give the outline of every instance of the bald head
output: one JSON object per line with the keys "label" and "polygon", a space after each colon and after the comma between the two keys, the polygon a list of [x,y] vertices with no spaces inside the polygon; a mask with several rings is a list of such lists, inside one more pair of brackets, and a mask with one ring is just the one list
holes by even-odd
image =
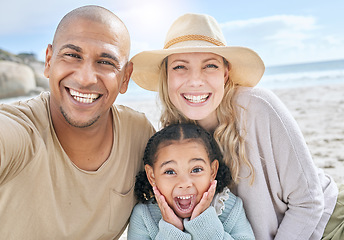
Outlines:
{"label": "bald head", "polygon": [[53,43],[53,47],[55,44],[57,40],[58,42],[59,37],[65,33],[65,30],[79,20],[86,20],[101,24],[109,29],[110,32],[113,32],[114,36],[121,44],[123,49],[126,49],[129,58],[130,46],[130,36],[128,31],[125,25],[115,14],[108,10],[99,6],[91,5],[89,6],[84,6],[73,10],[65,15],[60,22],[55,32]]}

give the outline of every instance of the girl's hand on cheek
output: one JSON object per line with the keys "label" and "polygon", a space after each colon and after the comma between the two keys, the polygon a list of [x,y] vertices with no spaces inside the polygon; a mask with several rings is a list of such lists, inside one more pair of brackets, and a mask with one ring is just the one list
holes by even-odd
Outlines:
{"label": "girl's hand on cheek", "polygon": [[212,201],[216,191],[216,187],[217,181],[215,180],[213,181],[212,181],[209,188],[207,192],[204,193],[200,201],[195,207],[192,213],[190,220],[191,220],[197,217],[198,216],[209,207]]}
{"label": "girl's hand on cheek", "polygon": [[163,219],[167,222],[173,225],[182,231],[184,230],[183,222],[182,219],[177,216],[171,208],[166,201],[164,196],[160,193],[158,189],[154,185],[153,189],[155,196],[157,202],[162,214]]}

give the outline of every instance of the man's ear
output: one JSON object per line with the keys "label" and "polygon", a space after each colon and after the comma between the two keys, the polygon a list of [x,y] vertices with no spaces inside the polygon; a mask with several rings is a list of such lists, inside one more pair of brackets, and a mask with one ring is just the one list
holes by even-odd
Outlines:
{"label": "man's ear", "polygon": [[153,188],[154,185],[155,187],[155,178],[153,170],[153,167],[147,164],[145,165],[145,169],[148,180]]}
{"label": "man's ear", "polygon": [[121,88],[120,89],[120,93],[123,94],[127,91],[129,82],[130,80],[131,75],[133,71],[133,64],[132,62],[128,62],[126,67],[123,79]]}
{"label": "man's ear", "polygon": [[49,78],[49,76],[51,60],[53,52],[52,46],[50,43],[47,47],[46,52],[45,61],[44,76],[47,78]]}
{"label": "man's ear", "polygon": [[216,178],[219,166],[219,164],[218,160],[215,159],[211,164],[211,176],[212,180],[211,178],[212,181],[216,179],[214,178]]}

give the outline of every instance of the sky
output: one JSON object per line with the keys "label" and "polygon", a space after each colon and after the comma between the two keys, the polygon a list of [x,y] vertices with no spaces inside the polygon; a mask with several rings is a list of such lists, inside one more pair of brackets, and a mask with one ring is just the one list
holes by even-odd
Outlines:
{"label": "sky", "polygon": [[70,11],[78,7],[86,5],[97,5],[102,6],[112,11],[124,21],[130,33],[132,42],[131,56],[145,50],[162,49],[167,31],[175,19],[188,12],[207,14],[213,16],[219,23],[229,46],[242,46],[251,48],[259,54],[267,66],[271,66],[300,63],[344,59],[344,0],[334,0],[323,1],[315,0],[290,0],[286,1],[270,0],[176,0],[172,1],[156,0],[100,0],[96,1],[84,0],[75,1],[71,0],[7,0],[1,2],[0,15],[0,48],[15,54],[22,53],[34,53],[43,62],[47,45],[51,43],[56,27],[63,16]]}

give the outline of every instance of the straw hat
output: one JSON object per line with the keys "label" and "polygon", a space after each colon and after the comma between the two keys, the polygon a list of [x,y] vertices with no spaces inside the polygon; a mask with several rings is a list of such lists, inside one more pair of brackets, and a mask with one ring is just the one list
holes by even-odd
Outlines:
{"label": "straw hat", "polygon": [[201,14],[185,14],[177,19],[170,28],[167,34],[165,41],[164,49],[160,50],[144,51],[135,55],[131,60],[135,66],[131,78],[142,88],[153,91],[157,91],[161,64],[164,58],[175,53],[200,52],[208,52],[217,54],[226,58],[231,65],[231,69],[229,73],[230,78],[233,82],[243,86],[253,87],[260,81],[265,69],[263,62],[256,52],[248,48],[232,46],[227,46],[226,41],[220,27],[214,18],[210,16]]}

